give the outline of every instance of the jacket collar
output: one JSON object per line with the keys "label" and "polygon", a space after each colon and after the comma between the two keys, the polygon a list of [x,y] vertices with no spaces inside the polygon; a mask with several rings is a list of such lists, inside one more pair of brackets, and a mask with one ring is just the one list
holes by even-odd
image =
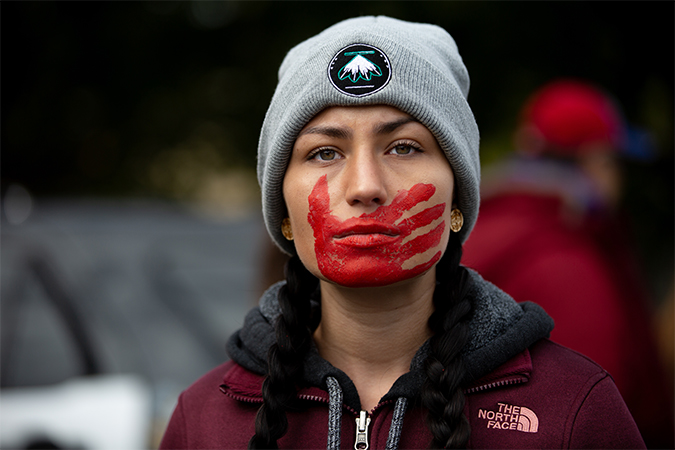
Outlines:
{"label": "jacket collar", "polygon": [[[533,366],[529,351],[526,349],[509,360],[490,373],[476,380],[468,385],[465,391],[468,394],[484,391],[511,384],[527,383],[531,377]],[[265,377],[248,370],[236,363],[230,362],[230,368],[223,377],[223,384],[219,387],[223,393],[237,400],[255,403],[262,403],[262,384]],[[325,403],[329,402],[329,395],[325,388],[317,386],[301,388],[298,393],[299,398]],[[398,396],[397,389],[398,380],[384,399]],[[400,377],[410,376],[411,372]]]}

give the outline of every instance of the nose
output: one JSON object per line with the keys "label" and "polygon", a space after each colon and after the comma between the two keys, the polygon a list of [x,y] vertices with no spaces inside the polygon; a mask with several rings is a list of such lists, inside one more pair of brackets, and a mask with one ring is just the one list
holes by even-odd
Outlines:
{"label": "nose", "polygon": [[346,186],[345,194],[347,203],[351,206],[356,206],[360,204],[364,206],[379,206],[385,204],[387,200],[387,192],[385,182],[385,169],[381,163],[374,154],[368,151],[356,152],[356,155],[348,163],[344,174]]}

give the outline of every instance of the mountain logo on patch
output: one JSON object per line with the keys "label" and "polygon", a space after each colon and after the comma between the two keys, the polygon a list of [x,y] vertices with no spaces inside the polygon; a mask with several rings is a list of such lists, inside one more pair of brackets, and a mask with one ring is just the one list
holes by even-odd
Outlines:
{"label": "mountain logo on patch", "polygon": [[331,82],[336,89],[344,94],[355,97],[360,97],[372,94],[380,90],[386,86],[391,78],[391,67],[388,57],[379,49],[373,46],[365,44],[352,44],[340,50],[331,61],[328,68],[328,75]]}
{"label": "mountain logo on patch", "polygon": [[338,76],[340,80],[348,77],[352,83],[356,83],[360,78],[366,81],[370,81],[373,76],[379,77],[382,76],[381,69],[375,64],[363,56],[359,51],[355,57],[338,71]]}

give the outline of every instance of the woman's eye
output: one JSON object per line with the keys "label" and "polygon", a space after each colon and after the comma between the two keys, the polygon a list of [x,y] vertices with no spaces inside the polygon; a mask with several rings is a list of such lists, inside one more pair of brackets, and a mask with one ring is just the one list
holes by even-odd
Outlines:
{"label": "woman's eye", "polygon": [[324,161],[330,161],[336,159],[338,153],[334,150],[328,149],[323,149],[318,151],[312,155],[312,159],[318,159]]}
{"label": "woman's eye", "polygon": [[391,153],[398,155],[407,155],[413,153],[418,150],[417,148],[409,144],[398,144],[392,148]]}

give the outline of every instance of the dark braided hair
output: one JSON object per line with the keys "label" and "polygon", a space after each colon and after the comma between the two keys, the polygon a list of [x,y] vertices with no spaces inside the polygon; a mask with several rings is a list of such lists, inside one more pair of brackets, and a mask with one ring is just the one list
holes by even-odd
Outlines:
{"label": "dark braided hair", "polygon": [[[428,322],[434,336],[431,340],[431,352],[426,362],[425,370],[428,378],[423,387],[421,395],[422,405],[429,410],[427,422],[433,437],[432,448],[459,448],[466,445],[470,434],[470,427],[463,411],[465,401],[463,391],[460,385],[465,372],[459,353],[469,339],[467,319],[472,309],[472,305],[466,295],[469,285],[466,269],[459,265],[462,253],[461,244],[456,233],[451,233],[447,251],[436,267],[437,286],[433,298],[435,310]],[[280,289],[279,301],[282,313],[276,321],[276,343],[271,346],[268,356],[268,374],[263,383],[263,403],[256,416],[255,434],[249,442],[249,449],[278,449],[277,440],[287,432],[288,424],[286,412],[295,409],[297,396],[296,380],[301,379],[304,358],[311,345],[312,334],[317,325],[319,319],[312,310],[311,301],[317,290],[318,280],[304,266],[297,256],[293,256],[286,264],[286,285]]]}
{"label": "dark braided hair", "polygon": [[434,334],[430,341],[430,353],[425,363],[426,379],[421,392],[421,404],[428,409],[427,424],[433,437],[431,448],[465,448],[471,433],[469,422],[463,413],[465,398],[461,384],[466,372],[463,360],[460,355],[462,348],[469,342],[470,334],[468,322],[473,306],[467,294],[470,284],[467,270],[459,264],[462,256],[461,243],[456,233],[451,233],[447,251],[436,267],[437,285],[433,296],[434,310],[428,321],[428,325]]}
{"label": "dark braided hair", "polygon": [[286,284],[281,288],[279,298],[281,313],[276,322],[276,343],[271,346],[268,355],[268,374],[263,383],[262,390],[264,402],[258,411],[256,418],[255,433],[249,442],[249,449],[269,449],[278,448],[276,441],[286,433],[288,426],[286,411],[295,409],[297,391],[296,380],[301,379],[304,357],[311,346],[313,327],[311,299],[318,285],[318,279],[307,270],[297,256],[293,256],[286,264]]}

